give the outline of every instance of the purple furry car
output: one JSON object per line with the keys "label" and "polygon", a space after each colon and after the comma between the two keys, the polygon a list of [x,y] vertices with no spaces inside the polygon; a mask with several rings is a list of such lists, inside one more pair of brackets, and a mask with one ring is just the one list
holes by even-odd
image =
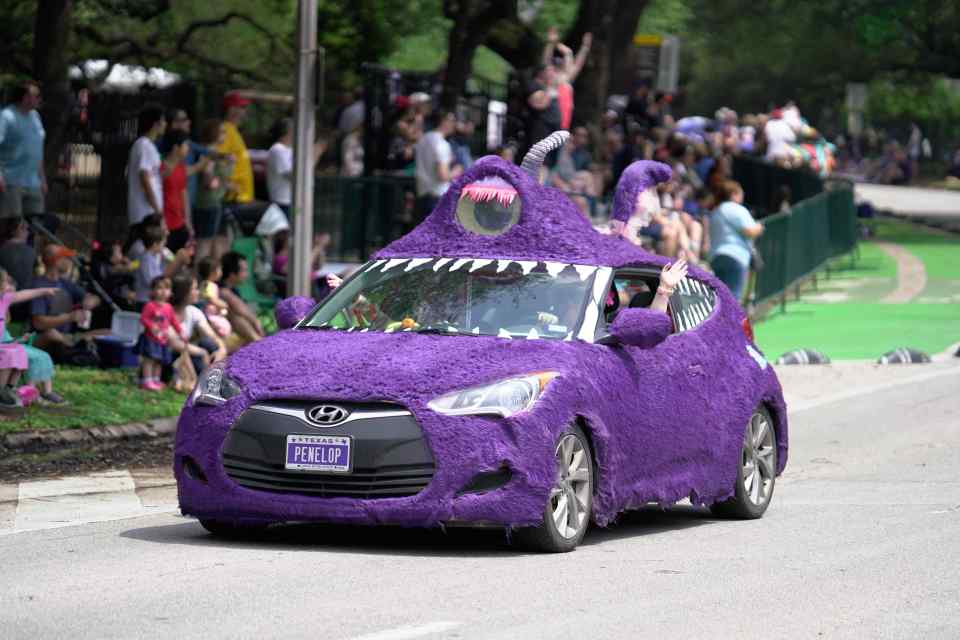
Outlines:
{"label": "purple furry car", "polygon": [[[726,288],[711,275],[693,266],[660,308],[652,308],[666,261],[617,235],[597,232],[565,195],[535,180],[541,155],[558,141],[551,139],[533,149],[520,168],[493,157],[483,158],[452,184],[435,209],[414,231],[389,245],[318,305],[301,297],[284,300],[276,309],[281,332],[245,348],[205,373],[182,411],[177,431],[174,463],[182,513],[195,516],[214,534],[232,535],[280,522],[325,522],[426,527],[457,523],[497,525],[513,530],[513,538],[547,551],[570,551],[580,542],[591,521],[604,527],[622,511],[652,502],[667,505],[685,498],[731,516],[753,518],[763,515],[787,458],[787,414],[777,376],[752,340],[743,312]],[[641,161],[631,166],[618,184],[612,219],[628,230],[638,205],[671,172],[662,164]]]}

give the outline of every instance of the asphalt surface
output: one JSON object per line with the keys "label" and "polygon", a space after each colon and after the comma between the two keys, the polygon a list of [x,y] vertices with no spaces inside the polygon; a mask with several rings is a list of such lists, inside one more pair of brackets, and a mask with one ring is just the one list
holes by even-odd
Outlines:
{"label": "asphalt surface", "polygon": [[791,459],[765,518],[748,522],[716,520],[704,510],[681,505],[668,510],[648,509],[626,515],[611,529],[591,531],[578,551],[563,555],[531,555],[511,549],[497,531],[414,531],[325,527],[292,527],[258,541],[226,542],[211,538],[193,521],[165,514],[0,536],[0,635],[6,638],[253,637],[361,638],[365,640],[416,638],[859,638],[960,638],[960,369],[956,362],[881,368],[869,365],[847,379],[835,369],[793,368],[781,375],[791,403]]}

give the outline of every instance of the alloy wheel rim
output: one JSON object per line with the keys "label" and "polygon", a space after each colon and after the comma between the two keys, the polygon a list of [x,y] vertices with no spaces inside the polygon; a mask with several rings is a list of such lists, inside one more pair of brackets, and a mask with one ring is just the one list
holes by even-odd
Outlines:
{"label": "alloy wheel rim", "polygon": [[561,439],[556,448],[558,479],[550,494],[551,517],[558,532],[565,539],[575,538],[586,526],[589,513],[590,496],[592,490],[588,454],[579,438],[569,433]]}
{"label": "alloy wheel rim", "polygon": [[765,505],[770,500],[775,474],[775,444],[773,430],[769,421],[766,416],[758,412],[753,415],[744,435],[744,439],[742,451],[742,479],[744,494],[752,504],[758,507]]}

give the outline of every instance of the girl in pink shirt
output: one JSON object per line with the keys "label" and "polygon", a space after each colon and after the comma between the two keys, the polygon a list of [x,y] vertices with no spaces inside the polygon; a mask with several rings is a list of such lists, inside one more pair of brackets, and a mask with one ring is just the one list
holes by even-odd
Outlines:
{"label": "girl in pink shirt", "polygon": [[152,279],[150,301],[145,305],[141,313],[141,323],[144,329],[138,341],[137,350],[142,360],[142,373],[141,388],[150,391],[161,391],[165,386],[160,382],[161,366],[172,363],[172,352],[169,346],[169,332],[172,326],[179,335],[183,330],[169,301],[172,289],[170,278],[161,276]]}

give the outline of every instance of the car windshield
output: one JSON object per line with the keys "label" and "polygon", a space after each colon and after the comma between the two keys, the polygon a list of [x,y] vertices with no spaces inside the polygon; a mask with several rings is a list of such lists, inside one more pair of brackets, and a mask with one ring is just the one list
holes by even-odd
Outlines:
{"label": "car windshield", "polygon": [[592,303],[591,292],[598,267],[549,262],[477,259],[416,258],[380,260],[365,265],[304,320],[300,328],[376,331],[407,331],[427,333],[515,336],[555,339],[570,339],[575,336],[588,303]]}

